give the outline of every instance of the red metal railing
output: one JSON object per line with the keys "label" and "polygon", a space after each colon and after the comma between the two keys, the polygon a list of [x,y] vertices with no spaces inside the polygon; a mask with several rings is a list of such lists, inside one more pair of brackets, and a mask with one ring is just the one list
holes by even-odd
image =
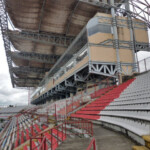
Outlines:
{"label": "red metal railing", "polygon": [[[55,150],[61,142],[62,143],[67,137],[67,135],[84,135],[86,134],[90,136],[93,136],[93,129],[92,122],[85,120],[81,119],[77,119],[71,118],[74,120],[70,121],[66,121],[63,123],[53,128],[43,132],[37,135],[35,136],[37,137],[31,137],[30,140],[30,149],[34,150],[35,149],[40,147],[45,142],[47,146],[49,142],[50,144],[51,142],[51,150]],[[39,145],[34,147],[33,148],[33,143],[35,139],[40,139],[43,143]],[[46,138],[46,141],[43,141],[44,139],[42,138]]]}
{"label": "red metal railing", "polygon": [[42,140],[42,141],[39,147],[39,150],[43,150],[46,149],[46,138],[45,136]]}
{"label": "red metal railing", "polygon": [[80,106],[82,102],[82,98],[76,99],[75,100],[73,96],[71,100],[66,100],[63,105],[65,106],[59,110],[58,109],[59,107],[56,103],[56,110],[58,111],[55,111],[55,116],[59,117],[56,119],[58,120],[62,120],[62,118],[66,118],[70,112],[74,111],[76,109]]}
{"label": "red metal railing", "polygon": [[87,149],[85,150],[91,150],[92,146],[93,148],[93,150],[96,150],[96,143],[95,138],[93,138],[90,143]]}
{"label": "red metal railing", "polygon": [[[46,141],[47,143],[47,141],[46,137],[31,137],[30,140],[30,150],[36,150],[34,149],[38,150],[36,149],[40,150],[44,150],[48,149],[47,146]],[[34,140],[39,140],[40,142],[40,144],[39,145],[35,145],[34,142]]]}

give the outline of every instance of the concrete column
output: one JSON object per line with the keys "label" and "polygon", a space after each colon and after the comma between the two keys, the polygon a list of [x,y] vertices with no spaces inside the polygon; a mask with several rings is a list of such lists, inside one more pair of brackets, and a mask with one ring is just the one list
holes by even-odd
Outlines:
{"label": "concrete column", "polygon": [[[117,61],[117,66],[118,76],[119,82],[120,84],[122,80],[120,80],[121,78],[121,67],[120,63],[119,48],[119,41],[118,37],[117,24],[115,13],[115,11],[114,7],[112,7],[111,10],[112,17],[113,21],[113,32],[115,44],[116,51]],[[115,6],[114,5],[114,1],[115,0],[111,0],[110,2],[112,6]]]}

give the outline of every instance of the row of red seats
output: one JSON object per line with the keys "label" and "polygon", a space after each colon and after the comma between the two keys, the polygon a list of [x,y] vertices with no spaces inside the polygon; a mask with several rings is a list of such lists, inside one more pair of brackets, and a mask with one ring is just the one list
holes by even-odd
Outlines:
{"label": "row of red seats", "polygon": [[[27,128],[24,132],[24,130],[20,131],[21,134],[19,134],[19,129],[17,132],[17,137],[15,143],[15,148],[19,146],[19,145],[24,143],[26,141],[30,139],[30,134],[28,133],[31,133],[31,129],[30,132]],[[35,132],[34,133],[35,135]],[[19,143],[19,141],[20,141],[20,142]]]}
{"label": "row of red seats", "polygon": [[33,128],[32,126],[32,124],[28,130],[28,128],[24,130],[20,130],[19,127],[18,120],[17,123],[17,135],[15,143],[15,147],[14,145],[15,148],[19,146],[19,145],[24,143],[26,141],[30,139],[30,136],[35,136],[37,131],[38,134],[39,132],[39,131],[36,123]]}
{"label": "row of red seats", "polygon": [[100,115],[99,115],[101,111],[105,109],[110,103],[114,101],[114,99],[118,98],[123,91],[136,79],[132,79],[118,86],[111,90],[107,93],[94,101],[91,103],[87,105],[83,108],[76,112],[76,114],[73,114],[70,116],[74,117],[88,119],[92,120],[96,120],[100,119]]}
{"label": "row of red seats", "polygon": [[109,87],[101,89],[99,89],[99,90],[94,92],[94,93],[91,94],[91,97],[92,99],[100,96],[104,94],[116,86],[109,86]]}
{"label": "row of red seats", "polygon": [[[41,143],[41,139],[38,139],[38,145],[37,145],[35,141],[32,141],[32,149],[38,150],[38,146],[40,143]],[[41,130],[38,124],[35,124],[34,126],[37,132],[39,133],[43,130]],[[26,129],[26,134],[27,140],[31,137],[27,136],[29,135],[28,129]],[[33,130],[31,126],[30,128],[32,133],[32,129],[33,131],[33,136],[37,135],[36,134],[33,127]],[[23,148],[23,150],[28,150],[28,146],[26,144]],[[47,128],[44,124],[44,128],[42,125],[43,129]],[[46,149],[48,149],[48,145],[46,143]]]}
{"label": "row of red seats", "polygon": [[[52,133],[50,134],[49,132],[45,132],[44,135],[49,142],[50,143],[52,143],[52,149],[55,150],[58,146],[58,144],[59,140],[64,141],[66,139],[66,135],[65,137],[63,133],[62,135],[62,131],[60,131],[54,128],[54,129],[51,130]],[[41,139],[37,139],[39,140],[36,142],[32,141],[32,148],[36,150],[38,150],[38,148],[41,143]],[[35,123],[34,127],[39,134],[41,131],[42,131],[37,123],[36,125]],[[48,127],[44,125],[42,127],[44,130]],[[26,150],[28,149],[26,144],[23,149]],[[46,149],[48,149],[48,145],[46,142]],[[58,139],[56,138],[58,135]]]}
{"label": "row of red seats", "polygon": [[18,147],[19,143],[18,145],[19,141],[19,129],[18,116],[17,118],[17,139],[15,143],[15,147]]}

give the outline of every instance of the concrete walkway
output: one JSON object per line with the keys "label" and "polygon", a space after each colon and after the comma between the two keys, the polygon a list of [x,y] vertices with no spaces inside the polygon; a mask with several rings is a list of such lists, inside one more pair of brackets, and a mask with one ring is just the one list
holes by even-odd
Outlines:
{"label": "concrete walkway", "polygon": [[127,137],[122,134],[118,132],[112,131],[103,127],[99,125],[94,125],[94,136],[96,140],[97,150],[131,150],[133,145],[137,145],[134,142]]}
{"label": "concrete walkway", "polygon": [[[123,134],[113,131],[112,131],[103,127],[99,125],[93,125],[94,132],[94,136],[96,140],[96,144],[97,150],[132,150],[132,146],[137,144],[134,143],[134,142],[127,137],[126,138]],[[92,138],[84,139],[86,138],[82,138],[76,137],[78,138],[69,138],[60,145],[57,149],[58,150],[86,150]]]}

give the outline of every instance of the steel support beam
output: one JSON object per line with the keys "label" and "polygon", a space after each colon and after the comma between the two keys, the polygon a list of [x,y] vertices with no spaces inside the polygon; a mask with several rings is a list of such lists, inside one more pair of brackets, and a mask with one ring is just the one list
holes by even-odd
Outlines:
{"label": "steel support beam", "polygon": [[66,90],[68,93],[75,93],[77,90],[76,86],[72,87],[67,87]]}
{"label": "steel support beam", "polygon": [[68,87],[74,87],[75,85],[76,84],[71,81],[67,80],[65,80],[65,86]]}
{"label": "steel support beam", "polygon": [[[120,83],[121,69],[120,63],[119,48],[119,41],[117,27],[116,14],[115,16],[116,13],[114,8],[112,7],[111,10],[112,19],[113,31],[113,35],[115,42],[114,41],[114,46],[116,49],[117,64],[117,70],[119,79],[119,83]],[[109,1],[111,2],[111,5],[114,6],[115,5],[114,0]]]}
{"label": "steel support beam", "polygon": [[23,81],[19,80],[21,81],[14,81],[15,85],[15,87],[33,87],[38,86],[39,82],[33,81],[35,82],[32,82],[28,80],[26,81],[27,80]]}
{"label": "steel support beam", "polygon": [[81,82],[85,82],[86,79],[87,78],[82,75],[77,73],[75,74],[74,75],[74,81]]}
{"label": "steel support beam", "polygon": [[55,89],[57,92],[61,91],[65,91],[67,89],[65,87],[59,84],[59,85],[56,86]]}
{"label": "steel support beam", "polygon": [[141,51],[145,51],[150,52],[150,44],[149,43],[145,43],[135,42],[135,49],[136,51],[135,52]]}
{"label": "steel support beam", "polygon": [[[128,20],[128,25],[130,30],[130,34],[131,46],[133,58],[133,69],[132,67],[133,72],[137,72],[137,64],[135,56],[136,49],[135,44],[134,30],[133,27],[132,18],[128,15],[127,14],[128,18],[127,16]],[[130,11],[129,0],[126,0],[126,10],[129,11]]]}
{"label": "steel support beam", "polygon": [[76,1],[75,1],[73,10],[72,11],[72,12],[69,17],[67,26],[65,27],[67,27],[66,30],[66,36],[68,34],[70,26],[72,19],[73,16],[76,10],[76,8],[77,8],[80,1],[78,0]]}
{"label": "steel support beam", "polygon": [[46,69],[36,68],[27,67],[23,66],[25,67],[21,66],[23,67],[13,67],[12,70],[14,72],[29,73],[34,73],[43,74],[49,70],[50,69]]}
{"label": "steel support beam", "polygon": [[74,37],[66,36],[58,34],[49,33],[49,34],[36,33],[32,32],[27,32],[23,31],[25,32],[12,31],[8,30],[10,31],[4,30],[7,31],[9,37],[12,38],[10,37],[18,39],[29,40],[35,42],[46,44],[59,46],[63,47],[67,47],[71,44],[74,39]]}
{"label": "steel support beam", "polygon": [[116,78],[117,67],[115,66],[118,64],[114,64],[102,63],[93,63],[91,62],[89,66],[89,71],[90,73],[99,75],[108,76]]}
{"label": "steel support beam", "polygon": [[13,72],[15,77],[20,78],[37,78],[37,77],[41,79],[42,80],[43,79],[45,74],[32,73],[28,72],[30,73],[16,72],[15,71]]}
{"label": "steel support beam", "polygon": [[35,53],[21,52],[11,52],[11,56],[15,58],[19,58],[31,61],[35,61],[39,62],[44,63],[54,64],[59,58],[61,56],[55,55],[50,55]]}
{"label": "steel support beam", "polygon": [[104,2],[97,1],[85,0],[79,0],[79,2],[87,3],[87,4],[95,6],[100,6],[98,7],[103,8],[110,9],[111,7],[106,1]]}
{"label": "steel support beam", "polygon": [[25,84],[15,82],[16,87],[23,88],[30,87],[34,87],[38,86],[38,83],[23,83]]}
{"label": "steel support beam", "polygon": [[39,78],[26,78],[28,79],[24,78],[14,78],[14,81],[21,83],[27,82],[32,83],[38,83],[42,80]]}
{"label": "steel support beam", "polygon": [[46,2],[46,0],[43,0],[43,2],[42,6],[40,19],[39,24],[39,33],[41,29],[41,26],[43,18],[44,10]]}

